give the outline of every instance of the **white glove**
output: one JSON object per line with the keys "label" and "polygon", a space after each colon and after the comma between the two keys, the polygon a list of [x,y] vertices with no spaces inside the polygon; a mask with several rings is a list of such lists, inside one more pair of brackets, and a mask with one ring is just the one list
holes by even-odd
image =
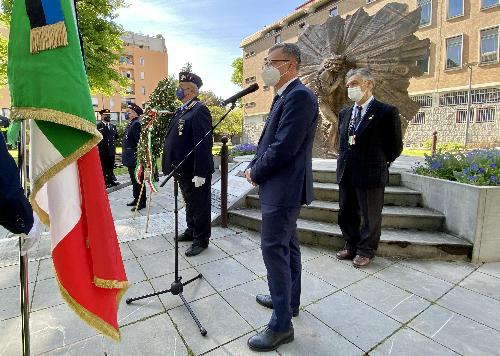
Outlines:
{"label": "white glove", "polygon": [[192,181],[197,189],[199,187],[200,187],[204,184],[206,179],[202,177],[196,176],[192,179]]}
{"label": "white glove", "polygon": [[38,217],[34,212],[33,214],[34,222],[32,227],[28,235],[26,236],[24,241],[21,247],[21,255],[23,256],[27,254],[37,243],[39,241],[41,234],[42,225]]}

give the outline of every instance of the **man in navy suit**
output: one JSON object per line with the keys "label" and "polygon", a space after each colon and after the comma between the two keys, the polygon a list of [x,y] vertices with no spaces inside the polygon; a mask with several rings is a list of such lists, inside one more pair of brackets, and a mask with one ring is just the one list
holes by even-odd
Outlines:
{"label": "man in navy suit", "polygon": [[259,142],[257,152],[244,174],[250,183],[259,186],[262,216],[261,249],[266,268],[270,295],[256,295],[257,303],[274,309],[267,328],[248,340],[249,348],[258,351],[269,351],[293,340],[294,334],[291,318],[299,313],[301,285],[301,258],[296,223],[302,204],[308,204],[313,200],[312,155],[312,148],[318,120],[318,107],[317,98],[297,77],[301,61],[300,49],[294,44],[282,43],[276,45],[269,50],[262,72],[264,83],[275,88],[277,92]]}
{"label": "man in navy suit", "polygon": [[[140,117],[143,113],[142,109],[134,103],[130,103],[127,107],[125,114],[126,118],[129,122],[126,128],[122,142],[122,164],[127,167],[133,188],[133,201],[127,204],[127,206],[132,206],[132,211],[135,211],[137,203],[140,195],[140,200],[136,210],[144,209],[146,206],[146,189],[145,185],[141,195],[141,185],[137,180],[134,173],[137,161],[137,147],[140,139],[141,127]],[[144,175],[142,172],[140,179],[143,181]]]}
{"label": "man in navy suit", "polygon": [[115,139],[117,133],[116,128],[117,127],[110,122],[110,113],[109,109],[103,109],[99,111],[101,119],[97,124],[97,128],[103,137],[98,145],[98,149],[103,173],[106,186],[108,187],[119,185],[115,180],[113,172],[116,152]]}
{"label": "man in navy suit", "polygon": [[7,149],[4,137],[1,133],[0,136],[0,186],[3,189],[0,189],[0,224],[12,233],[19,234],[21,233],[28,234],[33,226],[34,221],[32,208],[28,200],[24,194],[20,181],[18,168],[14,160],[10,155]]}
{"label": "man in navy suit", "polygon": [[[213,139],[212,135],[204,136],[212,129],[212,119],[209,109],[198,99],[199,89],[203,84],[200,77],[193,73],[182,71],[179,75],[179,86],[176,92],[178,99],[182,102],[182,106],[177,110],[169,123],[164,144],[162,167],[164,174],[169,175],[172,171],[174,166],[178,167],[175,176],[179,183],[186,205],[186,217],[187,229],[178,237],[178,241],[192,241],[192,245],[185,251],[185,255],[189,257],[197,255],[207,248],[211,234],[211,178],[214,171],[212,152]],[[179,165],[200,140],[201,142],[182,165]]]}
{"label": "man in navy suit", "polygon": [[391,163],[401,154],[403,145],[400,119],[397,108],[374,99],[372,92],[375,85],[375,80],[368,69],[351,69],[346,76],[346,80],[349,98],[355,102],[353,106],[343,109],[339,114],[339,140],[340,146],[337,164],[337,180],[340,189],[339,214],[338,222],[346,242],[345,248],[336,254],[338,259],[352,259],[354,267],[367,267],[374,256],[377,249],[381,234],[382,213],[385,186],[388,179],[388,169]]}

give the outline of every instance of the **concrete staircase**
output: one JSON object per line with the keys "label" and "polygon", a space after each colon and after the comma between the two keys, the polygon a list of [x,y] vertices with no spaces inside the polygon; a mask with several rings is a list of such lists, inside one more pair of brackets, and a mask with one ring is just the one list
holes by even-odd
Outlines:
{"label": "concrete staircase", "polygon": [[[444,225],[445,215],[422,206],[420,193],[402,186],[400,173],[391,172],[388,186],[386,187],[382,223],[382,235],[377,255],[384,256],[396,256],[429,259],[458,260],[469,260],[473,245],[466,241],[441,231]],[[344,246],[344,241],[338,224],[339,198],[339,187],[336,183],[336,173],[334,169],[323,169],[314,170],[314,200],[311,205],[302,208],[297,225],[301,243],[325,246],[339,249]],[[258,195],[248,195],[243,207],[229,211],[229,223],[260,232],[261,223],[260,202]]]}

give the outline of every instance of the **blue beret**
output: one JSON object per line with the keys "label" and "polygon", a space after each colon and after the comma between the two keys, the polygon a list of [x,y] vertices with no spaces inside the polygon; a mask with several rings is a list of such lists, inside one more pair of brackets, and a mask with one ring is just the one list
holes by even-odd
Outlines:
{"label": "blue beret", "polygon": [[179,75],[179,82],[189,82],[194,83],[200,89],[203,84],[203,83],[200,77],[197,75],[193,73],[189,72],[180,72]]}

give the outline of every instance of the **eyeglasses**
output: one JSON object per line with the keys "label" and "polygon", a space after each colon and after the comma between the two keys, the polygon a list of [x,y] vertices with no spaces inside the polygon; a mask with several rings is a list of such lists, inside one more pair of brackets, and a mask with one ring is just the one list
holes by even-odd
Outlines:
{"label": "eyeglasses", "polygon": [[271,60],[265,59],[263,64],[262,69],[264,69],[273,65],[273,63],[285,62],[289,62],[290,60],[283,59],[279,59]]}

